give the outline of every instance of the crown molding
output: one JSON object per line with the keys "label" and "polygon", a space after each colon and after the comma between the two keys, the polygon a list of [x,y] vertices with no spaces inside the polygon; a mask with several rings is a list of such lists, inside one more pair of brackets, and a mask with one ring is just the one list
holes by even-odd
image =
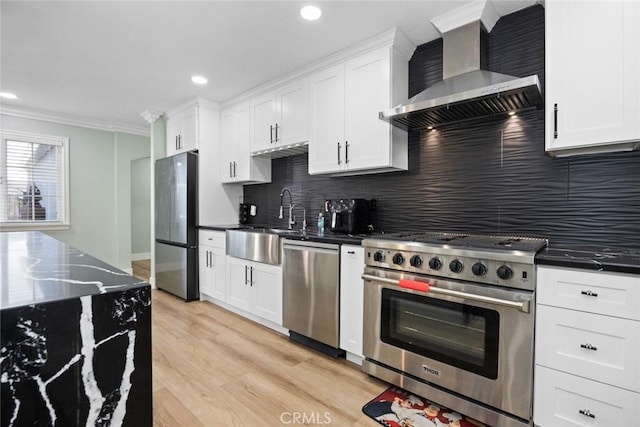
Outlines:
{"label": "crown molding", "polygon": [[146,126],[139,126],[109,121],[102,121],[79,116],[68,115],[54,112],[41,110],[11,107],[4,105],[0,107],[0,115],[36,120],[81,127],[105,131],[125,133],[149,137],[150,133],[150,129]]}
{"label": "crown molding", "polygon": [[162,116],[164,114],[160,111],[152,110],[146,110],[139,114],[144,119],[150,124],[152,124]]}
{"label": "crown molding", "polygon": [[216,111],[220,111],[221,109],[220,104],[203,98],[197,97],[193,97],[173,108],[169,110],[164,114],[166,118],[171,118],[171,116],[178,114],[184,111],[184,110],[198,106],[202,106],[210,109]]}
{"label": "crown molding", "polygon": [[442,35],[450,31],[476,21],[481,21],[487,32],[491,31],[501,16],[491,0],[478,0],[470,4],[464,5],[449,12],[432,19],[431,22]]}
{"label": "crown molding", "polygon": [[391,46],[404,56],[408,62],[416,48],[416,44],[411,41],[399,28],[395,27],[334,53],[283,76],[267,83],[251,89],[222,102],[223,109],[231,107],[255,97],[269,92],[301,78],[307,77],[316,72],[370,51],[386,46]]}

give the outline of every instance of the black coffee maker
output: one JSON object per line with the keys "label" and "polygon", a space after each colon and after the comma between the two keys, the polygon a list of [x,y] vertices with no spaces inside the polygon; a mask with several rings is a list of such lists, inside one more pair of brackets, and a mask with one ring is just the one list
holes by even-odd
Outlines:
{"label": "black coffee maker", "polygon": [[245,203],[240,203],[239,206],[239,224],[245,224],[248,222],[248,218],[250,214],[250,205]]}
{"label": "black coffee maker", "polygon": [[371,216],[371,208],[368,200],[364,199],[334,199],[325,201],[325,209],[329,215],[329,230],[335,233],[356,234],[364,234],[370,232],[373,227]]}

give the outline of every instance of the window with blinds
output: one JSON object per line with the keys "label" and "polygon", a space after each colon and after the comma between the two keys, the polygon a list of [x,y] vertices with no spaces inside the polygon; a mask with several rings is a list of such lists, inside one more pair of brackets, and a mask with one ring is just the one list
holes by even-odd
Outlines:
{"label": "window with blinds", "polygon": [[0,218],[3,228],[41,229],[68,225],[68,183],[67,162],[68,138],[1,130],[0,190]]}

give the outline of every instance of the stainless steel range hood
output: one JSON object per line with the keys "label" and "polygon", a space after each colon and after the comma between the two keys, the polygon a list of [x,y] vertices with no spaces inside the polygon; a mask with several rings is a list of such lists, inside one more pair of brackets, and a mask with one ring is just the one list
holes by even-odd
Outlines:
{"label": "stainless steel range hood", "polygon": [[390,110],[379,112],[380,119],[387,121],[396,126],[406,130],[423,129],[480,117],[532,108],[543,109],[543,99],[537,74],[521,78],[487,71],[480,69],[480,46],[482,23],[478,20],[447,32],[443,34],[443,80],[426,89],[402,104]]}

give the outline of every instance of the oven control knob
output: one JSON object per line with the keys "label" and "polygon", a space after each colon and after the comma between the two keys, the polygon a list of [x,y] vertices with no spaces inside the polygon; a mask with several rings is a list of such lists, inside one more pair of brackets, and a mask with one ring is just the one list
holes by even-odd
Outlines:
{"label": "oven control knob", "polygon": [[476,262],[472,267],[472,273],[476,276],[483,276],[487,273],[487,269],[485,265],[480,262]]}
{"label": "oven control knob", "polygon": [[419,268],[422,264],[423,262],[421,257],[417,255],[415,255],[410,258],[410,264],[412,267]]}
{"label": "oven control knob", "polygon": [[375,262],[382,262],[384,258],[383,252],[382,251],[378,251],[374,254],[373,258]]}
{"label": "oven control knob", "polygon": [[397,253],[393,256],[393,260],[392,258],[394,264],[400,265],[404,263],[404,257],[401,253]]}
{"label": "oven control knob", "polygon": [[505,265],[503,265],[497,268],[497,274],[500,279],[507,280],[512,278],[513,276],[513,270],[509,267]]}
{"label": "oven control knob", "polygon": [[463,271],[464,266],[462,262],[460,260],[456,259],[454,259],[454,260],[450,262],[449,267],[451,271],[455,273],[459,273]]}
{"label": "oven control knob", "polygon": [[434,257],[429,260],[429,267],[434,270],[440,270],[442,266],[442,262],[439,258],[435,257]]}

